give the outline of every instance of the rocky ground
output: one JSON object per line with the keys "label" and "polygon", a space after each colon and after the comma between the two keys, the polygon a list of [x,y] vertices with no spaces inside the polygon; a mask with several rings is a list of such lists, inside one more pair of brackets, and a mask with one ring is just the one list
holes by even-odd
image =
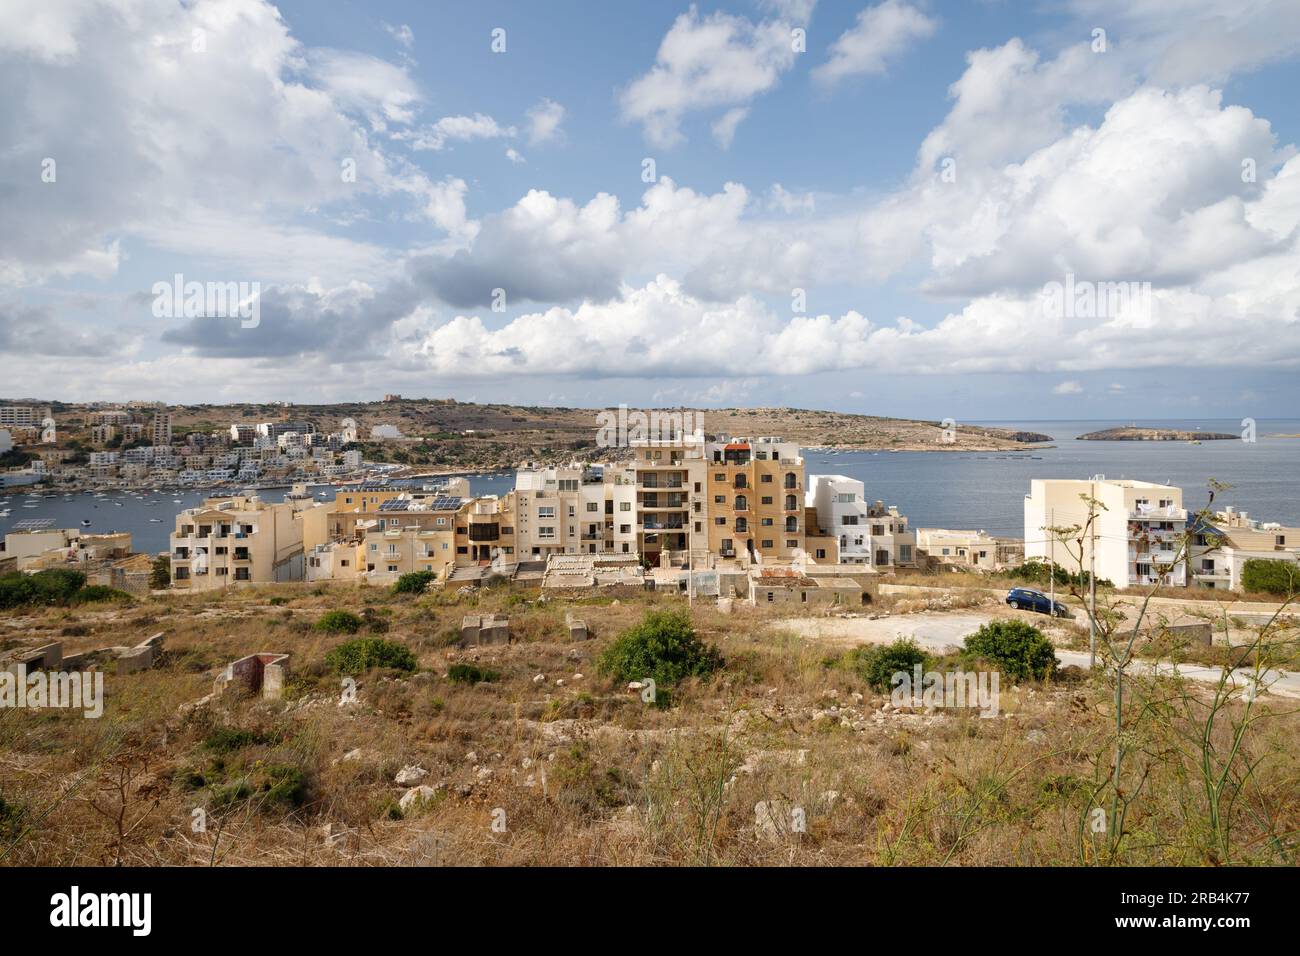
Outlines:
{"label": "rocky ground", "polygon": [[[899,704],[870,686],[844,659],[855,643],[844,623],[877,622],[880,632],[938,623],[958,639],[973,619],[1004,612],[988,596],[881,601],[861,618],[809,618],[741,605],[730,614],[697,604],[692,618],[697,634],[720,650],[727,664],[716,675],[677,686],[670,708],[648,705],[641,689],[599,674],[599,651],[651,608],[681,607],[680,599],[653,596],[540,603],[535,593],[498,591],[395,596],[377,588],[285,586],[214,596],[159,597],[117,609],[57,609],[0,615],[0,642],[63,641],[69,651],[166,633],[166,653],[156,668],[132,675],[107,674],[105,713],[99,721],[60,711],[0,711],[0,862],[91,865],[594,864],[616,865],[1217,863],[1293,862],[1299,813],[1296,717],[1262,697],[1242,749],[1260,764],[1233,795],[1236,828],[1226,851],[1204,822],[1198,758],[1186,735],[1205,706],[1203,690],[1155,680],[1133,682],[1131,707],[1158,692],[1166,703],[1158,721],[1130,714],[1132,800],[1117,847],[1083,825],[1109,778],[1114,737],[1113,692],[1103,680],[1070,668],[1053,682],[1003,682],[999,714]],[[360,675],[350,692],[325,655],[348,638],[316,631],[312,624],[332,608],[359,612],[374,635],[403,644],[417,656],[415,672],[376,670]],[[205,701],[226,662],[260,650],[290,653],[290,676],[281,701],[235,694]],[[510,615],[512,644],[456,648],[461,616],[490,610]],[[569,641],[564,612],[580,613],[595,635],[588,641]],[[463,684],[451,676],[462,663],[491,673],[491,680]],[[1236,704],[1220,718],[1224,729],[1244,713]]]}

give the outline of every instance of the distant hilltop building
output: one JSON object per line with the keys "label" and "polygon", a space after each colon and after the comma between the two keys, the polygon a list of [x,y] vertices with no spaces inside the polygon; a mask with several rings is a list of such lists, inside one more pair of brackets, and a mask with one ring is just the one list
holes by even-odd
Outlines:
{"label": "distant hilltop building", "polygon": [[396,426],[389,424],[382,424],[371,427],[371,440],[377,440],[401,439],[402,435]]}
{"label": "distant hilltop building", "polygon": [[398,402],[401,401],[402,395],[394,393],[384,394],[383,402],[388,403]]}

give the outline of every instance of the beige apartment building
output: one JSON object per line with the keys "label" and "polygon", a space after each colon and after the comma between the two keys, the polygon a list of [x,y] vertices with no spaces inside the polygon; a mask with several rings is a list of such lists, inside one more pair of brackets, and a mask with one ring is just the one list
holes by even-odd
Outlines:
{"label": "beige apartment building", "polygon": [[324,508],[305,496],[291,496],[282,503],[272,504],[250,494],[206,499],[202,505],[181,512],[176,518],[175,530],[170,537],[172,587],[188,590],[209,590],[238,585],[303,580],[305,576],[304,549],[304,530],[325,527]]}
{"label": "beige apartment building", "polygon": [[[632,460],[630,469],[634,490],[630,507],[626,493],[619,495],[613,511],[616,550],[638,552],[649,567],[691,564],[692,568],[708,567],[708,538],[707,469],[702,443],[692,437],[660,440],[639,440],[631,442]],[[629,541],[627,534],[629,523],[636,536]]]}
{"label": "beige apartment building", "polygon": [[456,496],[414,497],[410,495],[387,501],[372,516],[364,534],[365,573],[368,581],[390,584],[403,574],[421,571],[432,572],[442,581],[457,562],[458,550],[466,558],[468,553],[467,519],[473,501]]}
{"label": "beige apartment building", "polygon": [[1127,479],[1116,480],[1098,476],[1090,479],[1034,479],[1024,503],[1025,558],[1060,564],[1073,574],[1079,572],[1078,546],[1071,541],[1069,549],[1049,528],[1083,527],[1087,523],[1091,498],[1099,502],[1094,532],[1082,541],[1082,570],[1090,570],[1094,552],[1098,579],[1108,579],[1120,588],[1159,584],[1163,586],[1185,586],[1187,582],[1187,513],[1182,504],[1182,491],[1179,487]]}
{"label": "beige apartment building", "polygon": [[1024,558],[1024,543],[1018,540],[993,536],[982,530],[962,530],[931,528],[916,529],[916,542],[918,551],[923,552],[931,562],[957,567],[991,571],[1020,564]]}
{"label": "beige apartment building", "polygon": [[1196,519],[1190,531],[1191,542],[1188,562],[1191,584],[1211,589],[1245,590],[1242,579],[1245,562],[1252,560],[1282,561],[1300,565],[1300,528],[1284,526],[1275,522],[1262,522],[1250,518],[1248,513],[1229,507],[1216,513],[1210,521]]}
{"label": "beige apartment building", "polygon": [[723,559],[734,559],[744,564],[769,562],[788,563],[805,554],[804,497],[804,462],[797,444],[771,437],[741,438],[706,445],[705,510],[707,517],[709,551]]}

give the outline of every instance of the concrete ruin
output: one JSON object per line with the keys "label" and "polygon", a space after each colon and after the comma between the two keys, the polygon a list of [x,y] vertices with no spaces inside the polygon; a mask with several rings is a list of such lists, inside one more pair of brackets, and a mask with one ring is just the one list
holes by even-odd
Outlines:
{"label": "concrete ruin", "polygon": [[582,620],[574,618],[571,612],[567,612],[565,618],[569,639],[575,641],[584,641],[590,638],[590,634],[586,622]]}
{"label": "concrete ruin", "polygon": [[488,614],[486,615],[467,615],[462,619],[460,642],[461,647],[480,645],[498,645],[510,643],[509,618],[503,615]]}
{"label": "concrete ruin", "polygon": [[244,688],[249,694],[260,695],[263,700],[277,700],[281,698],[289,667],[289,657],[288,653],[263,652],[246,656],[230,663],[214,683],[213,697],[220,697],[232,687]]}
{"label": "concrete ruin", "polygon": [[15,650],[6,655],[0,662],[0,668],[17,674],[20,666],[28,672],[35,670],[83,670],[91,667],[115,662],[118,676],[150,669],[160,659],[163,651],[164,632],[158,632],[135,646],[110,646],[64,655],[61,642]]}

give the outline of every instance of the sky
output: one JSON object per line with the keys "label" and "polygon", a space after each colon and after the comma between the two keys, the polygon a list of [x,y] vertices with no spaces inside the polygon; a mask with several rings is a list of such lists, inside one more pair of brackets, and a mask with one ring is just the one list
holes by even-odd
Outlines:
{"label": "sky", "polygon": [[[326,2],[322,0],[4,0],[0,23],[0,397],[86,401],[369,401],[387,394],[534,405],[790,406],[963,421],[1071,418],[1266,418],[1293,414],[1300,387],[1300,0],[952,0],[734,0],[730,2]],[[187,295],[236,282],[238,303]]]}

